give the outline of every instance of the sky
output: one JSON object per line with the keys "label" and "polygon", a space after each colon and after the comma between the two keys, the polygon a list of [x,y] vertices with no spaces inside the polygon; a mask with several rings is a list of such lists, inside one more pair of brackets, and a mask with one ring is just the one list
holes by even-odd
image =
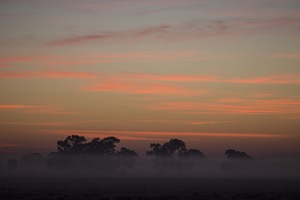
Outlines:
{"label": "sky", "polygon": [[300,130],[300,2],[296,0],[221,0],[85,0],[0,0],[0,152],[50,152],[56,150],[56,142],[72,134],[82,135],[88,138],[114,136],[121,139],[121,145],[142,153],[149,149],[149,144],[155,142],[165,142],[172,138],[178,138],[184,140],[189,148],[197,148],[209,156],[223,156],[225,150],[232,147],[254,156],[299,156]]}

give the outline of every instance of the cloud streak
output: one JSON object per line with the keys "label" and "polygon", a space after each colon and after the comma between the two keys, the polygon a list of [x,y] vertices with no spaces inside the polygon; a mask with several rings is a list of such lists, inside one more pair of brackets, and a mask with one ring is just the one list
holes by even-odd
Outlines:
{"label": "cloud streak", "polygon": [[300,114],[300,101],[298,100],[283,99],[273,100],[245,100],[240,101],[239,103],[233,102],[228,102],[220,101],[223,103],[217,103],[195,102],[172,102],[160,103],[156,105],[152,106],[146,106],[146,108],[156,110],[177,111],[194,114],[219,114],[242,115],[271,115],[294,114]]}
{"label": "cloud streak", "polygon": [[57,126],[64,127],[77,125],[88,124],[95,124],[103,122],[107,122],[107,120],[83,120],[79,121],[63,121],[45,122],[18,122],[20,121],[14,122],[0,122],[1,125],[11,125],[15,126],[17,125],[26,126]]}
{"label": "cloud streak", "polygon": [[269,30],[281,28],[299,31],[300,23],[298,18],[276,18],[272,19],[260,19],[238,20],[224,21],[220,20],[210,21],[191,21],[183,23],[179,25],[166,24],[123,31],[102,31],[98,33],[92,34],[81,35],[51,40],[45,44],[51,46],[62,46],[83,44],[95,42],[117,42],[128,40],[146,39],[147,38],[165,41],[172,41],[196,39],[201,39],[209,37],[213,37],[227,35],[244,35],[254,33],[260,33]]}
{"label": "cloud streak", "polygon": [[251,84],[300,84],[300,74],[289,74],[285,75],[277,75],[260,77],[248,78],[235,78],[224,81],[228,83],[232,83]]}
{"label": "cloud streak", "polygon": [[0,143],[0,149],[5,148],[9,148],[18,146],[19,145],[8,143]]}
{"label": "cloud streak", "polygon": [[35,108],[36,106],[27,105],[15,104],[0,104],[0,109],[24,109]]}
{"label": "cloud streak", "polygon": [[[100,79],[94,83],[81,88],[85,91],[98,92],[115,92],[119,93],[140,94],[150,94],[173,95],[180,95],[193,96],[202,95],[210,92],[206,89],[194,89],[189,86],[185,86],[179,85],[183,83],[196,82],[218,83],[223,84],[225,83],[230,84],[255,84],[253,85],[262,84],[300,84],[300,75],[296,74],[265,76],[261,77],[245,78],[235,78],[227,79],[216,76],[204,75],[170,75],[138,73],[123,73],[121,74],[103,75],[99,75]],[[240,103],[240,99],[223,99],[224,103],[230,101],[232,103]],[[257,112],[263,112],[263,110],[257,110]]]}
{"label": "cloud streak", "polygon": [[259,138],[263,139],[274,138],[280,138],[289,137],[289,135],[274,134],[254,133],[229,133],[223,132],[225,133],[217,132],[218,133],[212,132],[171,132],[165,131],[167,132],[155,131],[122,131],[100,130],[69,130],[31,130],[43,133],[65,135],[70,135],[70,133],[74,133],[82,135],[93,138],[96,137],[105,137],[113,135],[121,139],[126,140],[150,140],[152,141],[169,139],[175,137],[200,139],[204,137],[208,137],[239,138]]}
{"label": "cloud streak", "polygon": [[11,66],[18,64],[26,65],[27,64],[36,64],[46,66],[74,66],[81,65],[102,64],[113,63],[136,62],[169,62],[179,60],[203,60],[208,58],[201,56],[200,52],[192,51],[154,51],[148,51],[143,52],[114,52],[92,53],[88,53],[84,55],[60,56],[34,55],[25,55],[21,56],[13,55],[0,56],[0,64],[0,68]]}
{"label": "cloud streak", "polygon": [[14,104],[0,104],[0,110],[21,110],[22,113],[33,114],[43,114],[66,115],[70,115],[77,114],[76,112],[66,111],[61,107],[59,106],[50,106],[36,105],[32,105]]}
{"label": "cloud streak", "polygon": [[148,74],[128,73],[126,74],[121,74],[114,77],[112,77],[112,79],[116,79],[141,80],[157,81],[174,82],[217,82],[221,80],[216,76],[208,75],[182,75],[178,74],[170,75],[152,74]]}
{"label": "cloud streak", "polygon": [[161,84],[145,82],[141,81],[140,82],[126,81],[102,81],[102,82],[91,85],[90,85],[83,87],[83,90],[87,91],[100,92],[118,92],[122,93],[139,94],[151,94],[172,95],[186,95],[190,96],[197,95],[202,95],[206,93],[208,93],[204,90],[194,90],[183,87],[165,84]]}
{"label": "cloud streak", "polygon": [[85,72],[81,72],[61,71],[6,71],[4,72],[0,72],[0,78],[10,78],[8,79],[17,78],[26,78],[31,79],[35,78],[48,79],[70,78],[81,78],[79,79],[94,78],[96,75],[93,73]]}

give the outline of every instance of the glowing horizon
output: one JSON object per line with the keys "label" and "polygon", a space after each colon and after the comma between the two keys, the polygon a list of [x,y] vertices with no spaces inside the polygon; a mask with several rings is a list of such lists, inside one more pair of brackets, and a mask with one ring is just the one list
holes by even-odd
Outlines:
{"label": "glowing horizon", "polygon": [[227,147],[256,152],[278,153],[278,146],[287,154],[299,156],[300,134],[300,39],[300,11],[299,2],[292,0],[283,1],[279,0],[253,1],[241,2],[236,0],[216,1],[192,0],[183,1],[175,0],[152,1],[140,0],[95,1],[89,0],[84,2],[67,0],[42,2],[14,0],[0,2],[0,87],[1,91],[0,106],[0,152],[38,151],[44,148],[55,149],[55,142],[70,134],[81,134],[89,138],[114,135],[126,141],[132,149],[136,148],[147,150],[150,141],[166,141],[171,138],[177,138],[185,140],[204,152],[213,153],[219,149]]}

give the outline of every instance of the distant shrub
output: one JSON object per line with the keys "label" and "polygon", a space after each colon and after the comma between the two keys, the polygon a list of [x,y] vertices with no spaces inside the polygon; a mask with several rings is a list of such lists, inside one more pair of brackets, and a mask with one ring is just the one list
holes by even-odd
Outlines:
{"label": "distant shrub", "polygon": [[232,160],[233,159],[251,159],[253,158],[244,152],[237,151],[233,149],[229,149],[225,151],[225,156],[226,154],[227,158]]}

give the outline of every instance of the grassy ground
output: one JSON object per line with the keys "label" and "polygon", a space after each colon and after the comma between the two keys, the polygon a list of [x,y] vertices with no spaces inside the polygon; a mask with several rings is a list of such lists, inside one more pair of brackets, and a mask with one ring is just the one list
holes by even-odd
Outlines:
{"label": "grassy ground", "polygon": [[62,200],[75,199],[83,199],[87,200],[102,199],[146,199],[150,200],[155,199],[164,199],[168,200],[185,199],[260,199],[276,200],[275,199],[300,200],[300,181],[296,180],[253,180],[237,179],[233,180],[227,179],[174,179],[168,178],[164,179],[154,178],[137,178],[133,179],[127,178],[94,178],[4,178],[2,177],[0,181],[0,199],[6,200],[15,199],[28,199],[32,200],[37,199],[58,199]]}

